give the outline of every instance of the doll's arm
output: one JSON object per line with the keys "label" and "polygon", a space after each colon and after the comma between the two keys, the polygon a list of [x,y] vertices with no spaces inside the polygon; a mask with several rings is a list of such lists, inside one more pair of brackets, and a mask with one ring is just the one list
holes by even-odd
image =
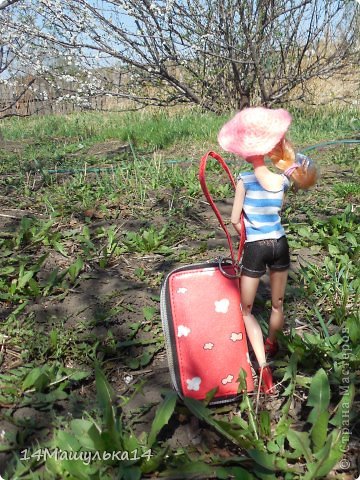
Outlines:
{"label": "doll's arm", "polygon": [[241,234],[241,224],[240,220],[245,196],[245,188],[242,180],[239,180],[237,184],[231,217],[231,222],[240,236]]}
{"label": "doll's arm", "polygon": [[258,156],[252,156],[245,159],[249,162],[253,164],[255,176],[260,184],[265,190],[272,191],[277,191],[281,189],[283,182],[283,178],[281,175],[273,173],[267,168],[264,162],[264,158],[263,154]]}
{"label": "doll's arm", "polygon": [[273,173],[264,165],[262,166],[255,167],[255,175],[257,179],[260,184],[265,190],[272,191],[277,191],[281,189],[283,183],[283,179],[281,175]]}

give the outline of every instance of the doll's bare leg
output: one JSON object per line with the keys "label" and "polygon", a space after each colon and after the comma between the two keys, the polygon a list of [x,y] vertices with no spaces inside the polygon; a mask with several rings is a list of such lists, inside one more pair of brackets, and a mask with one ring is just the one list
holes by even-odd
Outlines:
{"label": "doll's bare leg", "polygon": [[269,325],[269,340],[274,341],[276,337],[276,332],[282,330],[284,323],[284,317],[283,308],[284,298],[288,275],[288,270],[280,271],[270,270],[270,282],[271,288],[272,308]]}
{"label": "doll's bare leg", "polygon": [[260,279],[249,277],[245,275],[241,275],[241,304],[243,316],[247,334],[257,359],[259,366],[265,365],[266,361],[263,336],[260,325],[252,313],[253,304]]}

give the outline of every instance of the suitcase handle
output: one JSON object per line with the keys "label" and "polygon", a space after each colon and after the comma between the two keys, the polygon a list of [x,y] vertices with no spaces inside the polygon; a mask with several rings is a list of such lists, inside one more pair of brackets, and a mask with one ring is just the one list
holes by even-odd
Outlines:
{"label": "suitcase handle", "polygon": [[208,158],[211,157],[217,161],[225,171],[227,174],[234,190],[236,189],[236,183],[230,170],[225,162],[220,155],[212,151],[208,151],[202,158],[200,162],[199,174],[199,178],[202,190],[205,196],[213,210],[220,224],[226,235],[230,250],[231,260],[234,268],[237,273],[241,271],[239,265],[245,241],[245,234],[244,217],[242,211],[240,220],[241,224],[241,228],[240,241],[237,259],[235,257],[230,234],[212,197],[207,187],[205,171]]}
{"label": "suitcase handle", "polygon": [[[235,267],[232,260],[230,257],[219,257],[218,262],[219,269],[222,274],[227,278],[232,279],[236,279],[240,277],[241,275],[241,267],[238,263]],[[223,265],[229,265],[228,261],[230,261],[230,265],[232,265],[234,269],[235,273],[234,274],[230,274],[224,270]]]}

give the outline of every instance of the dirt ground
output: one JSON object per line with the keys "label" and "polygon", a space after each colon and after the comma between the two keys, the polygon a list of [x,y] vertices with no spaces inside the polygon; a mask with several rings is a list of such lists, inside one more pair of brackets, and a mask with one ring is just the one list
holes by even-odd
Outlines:
{"label": "dirt ground", "polygon": [[[110,329],[116,342],[125,341],[131,333],[130,325],[139,322],[144,322],[143,307],[153,307],[156,311],[157,320],[160,324],[158,297],[160,293],[159,286],[151,288],[137,278],[133,272],[139,268],[165,275],[181,264],[167,260],[164,256],[157,254],[139,255],[126,255],[107,270],[91,270],[82,276],[78,285],[61,300],[49,297],[39,299],[28,306],[26,314],[34,313],[40,331],[45,336],[51,324],[59,319],[65,319],[64,328],[68,330],[75,329],[78,324],[84,325],[84,338],[91,338],[101,342],[105,340]],[[139,418],[133,423],[136,432],[149,429],[162,393],[165,389],[172,388],[165,351],[163,347],[155,355],[153,361],[143,369],[131,370],[124,363],[124,354],[121,359],[109,358],[106,362],[105,372],[119,396],[126,395],[134,384],[144,381],[143,387],[126,406],[126,411],[133,416],[136,411]],[[226,238],[210,208],[200,201],[190,220],[197,228],[197,215],[201,220],[200,230],[203,236],[215,234],[207,243],[207,252],[197,257],[195,261],[206,261],[228,254]],[[183,446],[201,441],[196,419],[170,426],[173,430],[168,440],[171,446]],[[23,418],[32,418],[36,424],[36,438],[42,438],[41,430],[48,434],[48,412],[42,412],[30,407],[17,409],[14,414],[17,420]],[[26,212],[12,209],[2,209],[0,218],[2,230],[12,231]],[[95,385],[91,382],[78,393],[85,404],[94,402]],[[260,304],[269,294],[268,277],[264,276],[261,282],[259,297]],[[229,218],[231,210],[231,201],[220,201],[218,205],[224,218]],[[59,264],[61,256],[54,251],[47,262],[48,267]],[[126,352],[125,356],[139,356],[147,346],[140,346]],[[61,411],[75,409],[74,416],[79,405],[68,405],[64,402],[56,406]],[[127,221],[122,218],[117,221],[126,229],[134,228],[134,219]],[[147,340],[151,336],[149,332],[144,332],[136,337],[138,341]],[[198,241],[186,242],[181,248],[196,248]],[[20,428],[6,422],[0,424],[4,430]],[[10,309],[3,307],[0,315],[4,318]],[[126,306],[114,315],[111,311],[118,306]],[[4,460],[9,456],[0,453],[0,466],[2,456]],[[73,366],[69,358],[69,366]]]}

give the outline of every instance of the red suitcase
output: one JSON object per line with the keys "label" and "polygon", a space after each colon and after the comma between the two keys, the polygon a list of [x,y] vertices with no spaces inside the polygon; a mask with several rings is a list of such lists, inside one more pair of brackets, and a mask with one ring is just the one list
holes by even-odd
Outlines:
{"label": "red suitcase", "polygon": [[[220,403],[234,400],[238,395],[239,386],[238,378],[242,368],[246,373],[247,390],[252,391],[254,387],[251,371],[245,329],[240,308],[240,296],[237,278],[225,278],[217,263],[209,263],[181,267],[173,271],[167,276],[161,292],[161,313],[169,366],[172,382],[180,397],[186,396],[201,400],[205,398],[207,393],[214,388],[218,389],[211,403]],[[221,268],[228,274],[234,274],[232,265],[225,265]]]}
{"label": "red suitcase", "polygon": [[[254,387],[250,364],[244,323],[240,307],[240,293],[237,266],[231,243],[231,239],[205,185],[205,169],[207,157],[211,156],[221,163],[226,170],[234,185],[231,175],[223,161],[217,154],[211,152],[201,159],[200,180],[205,194],[216,214],[228,238],[232,261],[197,264],[181,267],[169,273],[161,290],[161,314],[169,367],[173,385],[181,397],[191,397],[202,401],[210,390],[217,388],[211,404],[223,403],[235,400],[239,394],[239,384],[238,379],[242,368],[246,374],[246,386],[248,391],[252,391]],[[245,235],[243,230],[238,256],[240,257]]]}

